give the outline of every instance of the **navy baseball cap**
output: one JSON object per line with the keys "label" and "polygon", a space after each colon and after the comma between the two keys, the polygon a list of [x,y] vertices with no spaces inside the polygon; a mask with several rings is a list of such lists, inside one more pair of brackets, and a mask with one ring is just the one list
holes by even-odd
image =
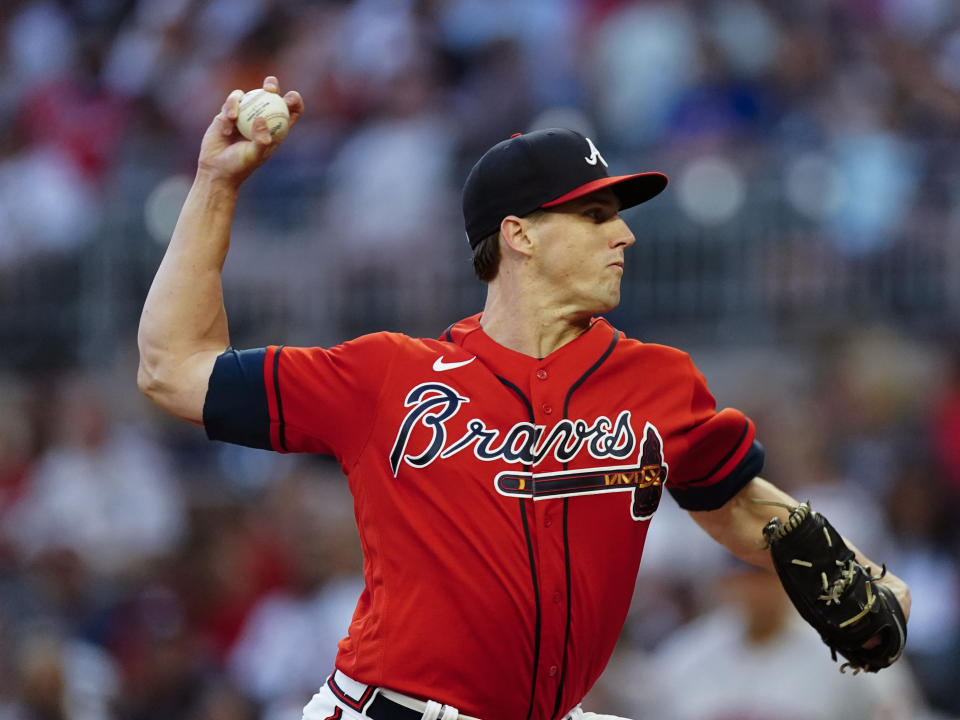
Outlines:
{"label": "navy baseball cap", "polygon": [[472,168],[463,187],[462,206],[466,231],[472,249],[481,241],[498,230],[504,217],[511,215],[522,217],[540,209],[546,209],[608,187],[615,192],[623,209],[642,203],[658,195],[667,186],[668,178],[660,172],[647,172],[628,175],[610,176],[607,171],[607,163],[591,140],[574,130],[556,128],[515,135],[495,145],[482,156]]}

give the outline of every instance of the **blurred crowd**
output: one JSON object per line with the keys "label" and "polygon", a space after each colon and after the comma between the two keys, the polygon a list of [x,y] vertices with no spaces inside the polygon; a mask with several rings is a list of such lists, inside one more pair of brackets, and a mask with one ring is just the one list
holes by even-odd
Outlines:
{"label": "blurred crowd", "polygon": [[874,677],[841,675],[817,637],[797,620],[775,583],[731,561],[667,500],[655,518],[624,639],[586,709],[667,720],[799,720],[960,717],[960,538],[953,512],[960,502],[960,152],[960,6],[950,0],[297,0],[8,0],[0,6],[0,498],[0,720],[294,719],[328,672],[359,592],[361,561],[349,494],[338,467],[325,458],[297,458],[206,443],[202,430],[159,416],[135,390],[135,321],[190,181],[201,134],[230,90],[256,88],[268,72],[304,95],[307,112],[283,146],[243,189],[224,281],[235,344],[326,344],[381,327],[432,335],[481,305],[457,206],[461,179],[483,149],[517,131],[562,124],[594,136],[613,172],[657,168],[672,177],[663,201],[628,215],[640,240],[617,322],[628,335],[681,345],[703,370],[720,402],[751,414],[768,451],[767,477],[819,508],[872,557],[886,562],[914,588],[909,644],[903,663]]}

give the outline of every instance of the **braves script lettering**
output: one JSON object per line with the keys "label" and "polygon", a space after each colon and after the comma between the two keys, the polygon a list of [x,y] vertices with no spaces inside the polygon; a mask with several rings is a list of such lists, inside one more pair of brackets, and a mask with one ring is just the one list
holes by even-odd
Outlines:
{"label": "braves script lettering", "polygon": [[[430,382],[421,384],[412,389],[405,400],[405,407],[410,408],[399,429],[390,456],[391,467],[395,477],[402,461],[413,468],[423,468],[440,458],[446,459],[470,447],[478,459],[485,461],[501,460],[535,466],[551,454],[560,462],[570,462],[584,447],[594,459],[625,459],[635,452],[637,440],[631,425],[631,412],[624,409],[613,421],[604,416],[597,417],[591,424],[582,419],[562,419],[550,428],[528,422],[518,422],[506,431],[488,427],[482,419],[472,418],[466,422],[466,433],[451,441],[446,424],[469,399],[443,383]],[[422,426],[430,431],[425,447],[408,450],[413,430]]]}

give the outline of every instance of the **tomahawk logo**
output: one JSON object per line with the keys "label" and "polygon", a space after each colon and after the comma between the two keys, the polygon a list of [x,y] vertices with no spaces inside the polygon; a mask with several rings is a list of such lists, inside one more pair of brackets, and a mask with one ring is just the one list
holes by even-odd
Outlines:
{"label": "tomahawk logo", "polygon": [[655,426],[647,421],[638,464],[633,466],[602,467],[549,473],[521,472],[504,472],[497,475],[495,482],[497,491],[502,495],[531,498],[535,501],[540,499],[615,492],[633,492],[630,510],[632,518],[637,521],[650,519],[658,507],[669,469],[663,458],[663,442]]}
{"label": "tomahawk logo", "polygon": [[602,163],[605,168],[609,166],[590,138],[585,138],[588,144],[591,154],[584,157],[586,162],[591,165],[596,165],[598,161]]}

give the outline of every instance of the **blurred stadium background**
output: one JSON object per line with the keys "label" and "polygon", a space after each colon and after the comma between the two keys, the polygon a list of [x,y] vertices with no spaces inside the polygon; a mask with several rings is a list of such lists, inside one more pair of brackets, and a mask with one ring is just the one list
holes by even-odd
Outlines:
{"label": "blurred stadium background", "polygon": [[610,317],[627,334],[689,350],[723,404],[754,416],[769,456],[765,475],[821,509],[875,559],[886,561],[913,586],[914,602],[906,661],[875,677],[842,677],[817,638],[780,611],[782,596],[727,560],[666,500],[656,518],[623,642],[587,709],[665,720],[795,720],[960,717],[960,539],[955,514],[960,496],[960,8],[954,0],[344,0],[6,0],[0,8],[0,641],[0,720],[292,719],[326,675],[357,596],[359,556],[349,499],[337,467],[324,459],[283,457],[207,443],[201,431],[161,416],[135,391],[136,325],[141,305],[189,185],[201,134],[229,89],[257,87],[268,72],[303,94],[308,112],[284,145],[243,189],[225,281],[234,344],[330,344],[365,331],[388,329],[433,336],[483,303],[461,226],[457,193],[467,170],[483,149],[517,131],[558,124],[593,136],[614,173],[655,168],[672,177],[666,195],[625,215],[639,238],[628,259],[623,305]]}

